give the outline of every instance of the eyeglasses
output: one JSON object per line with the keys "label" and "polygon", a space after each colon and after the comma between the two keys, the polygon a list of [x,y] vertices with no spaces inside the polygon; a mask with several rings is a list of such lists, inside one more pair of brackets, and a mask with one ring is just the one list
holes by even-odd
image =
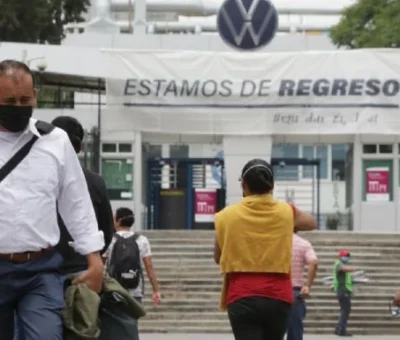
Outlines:
{"label": "eyeglasses", "polygon": [[390,300],[389,303],[389,310],[392,316],[395,317],[399,316],[400,314],[400,307],[394,305],[392,300]]}

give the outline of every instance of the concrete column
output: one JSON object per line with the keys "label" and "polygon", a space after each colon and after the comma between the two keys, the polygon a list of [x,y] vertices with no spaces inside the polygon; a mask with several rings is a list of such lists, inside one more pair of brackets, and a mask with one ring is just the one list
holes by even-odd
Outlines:
{"label": "concrete column", "polygon": [[129,0],[133,2],[134,2],[134,24],[133,26],[135,35],[143,35],[147,34],[147,9],[146,0]]}
{"label": "concrete column", "polygon": [[353,169],[352,180],[352,186],[353,194],[352,192],[353,201],[352,205],[353,221],[353,230],[358,232],[362,231],[361,224],[361,208],[363,191],[362,182],[362,146],[360,135],[355,135],[354,139],[352,160],[353,164],[352,171]]}
{"label": "concrete column", "polygon": [[223,146],[225,167],[226,179],[226,201],[227,205],[238,202],[242,197],[242,191],[240,182],[238,181],[243,167],[248,161],[254,158],[260,158],[270,162],[272,150],[272,136],[223,136]]}
{"label": "concrete column", "polygon": [[133,188],[134,198],[134,211],[136,219],[135,224],[135,230],[143,230],[143,223],[142,194],[142,166],[143,168],[142,159],[142,136],[141,132],[135,132],[134,149],[134,170],[133,168],[134,174]]}
{"label": "concrete column", "polygon": [[[376,154],[362,155],[362,160],[363,164],[360,179],[365,182],[365,161],[373,167],[381,167],[381,166],[389,168],[391,179],[389,184],[393,193],[392,200],[388,201],[364,201],[362,196],[360,219],[360,231],[365,232],[393,233],[397,231],[396,209],[397,207],[395,192],[397,188],[395,186],[398,180],[398,165],[395,164],[396,157],[392,154]],[[381,144],[393,144],[393,140],[389,141],[381,142]]]}
{"label": "concrete column", "polygon": [[399,209],[400,199],[399,185],[400,187],[399,177],[400,173],[399,160],[399,147],[398,140],[396,137],[396,141],[393,146],[394,161],[393,166],[393,199],[395,206],[395,228],[394,232],[398,233],[399,231],[400,233],[400,213]]}

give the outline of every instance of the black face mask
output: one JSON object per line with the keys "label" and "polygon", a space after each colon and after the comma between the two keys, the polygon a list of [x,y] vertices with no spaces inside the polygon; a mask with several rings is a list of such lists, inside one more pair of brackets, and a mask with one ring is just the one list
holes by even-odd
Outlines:
{"label": "black face mask", "polygon": [[20,132],[24,130],[27,126],[32,115],[33,111],[33,106],[20,106],[4,105],[0,105],[0,125],[10,132]]}

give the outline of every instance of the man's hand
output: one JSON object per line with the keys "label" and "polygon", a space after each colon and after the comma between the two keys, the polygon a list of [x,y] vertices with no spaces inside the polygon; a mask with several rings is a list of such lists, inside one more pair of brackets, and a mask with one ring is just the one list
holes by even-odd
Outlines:
{"label": "man's hand", "polygon": [[161,302],[161,296],[160,292],[156,291],[155,293],[154,291],[152,298],[154,306],[155,305],[159,305]]}
{"label": "man's hand", "polygon": [[310,290],[308,286],[306,285],[304,285],[301,290],[300,293],[300,297],[303,299],[307,299],[310,295]]}
{"label": "man's hand", "polygon": [[104,267],[102,259],[99,253],[92,253],[87,256],[88,264],[88,269],[82,274],[74,280],[73,284],[86,284],[89,288],[99,294],[102,290],[103,278]]}
{"label": "man's hand", "polygon": [[398,291],[397,291],[393,299],[393,304],[398,307],[400,307],[400,290]]}

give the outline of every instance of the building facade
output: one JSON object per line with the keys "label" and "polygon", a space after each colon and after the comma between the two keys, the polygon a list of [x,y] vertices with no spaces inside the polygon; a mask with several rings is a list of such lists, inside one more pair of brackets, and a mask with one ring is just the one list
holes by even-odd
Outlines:
{"label": "building facade", "polygon": [[[396,138],[376,136],[370,131],[360,139],[354,131],[309,131],[289,131],[281,126],[275,131],[265,130],[248,137],[241,161],[232,166],[232,149],[239,148],[230,138],[232,130],[226,135],[220,131],[204,133],[186,131],[182,129],[143,129],[139,134],[130,118],[110,112],[110,102],[105,94],[100,94],[95,90],[90,93],[73,90],[73,105],[60,108],[52,106],[35,111],[39,119],[49,120],[61,114],[74,116],[80,120],[89,134],[96,128],[100,130],[100,153],[99,168],[107,183],[114,207],[125,205],[132,207],[144,216],[142,226],[148,225],[148,194],[146,168],[148,161],[155,158],[172,159],[225,159],[225,173],[221,174],[214,164],[206,164],[204,187],[212,188],[225,184],[228,188],[228,203],[233,202],[240,194],[239,184],[234,179],[245,160],[257,156],[271,160],[278,159],[297,159],[319,160],[318,174],[315,165],[289,164],[279,163],[275,165],[277,184],[275,194],[278,198],[293,201],[302,208],[315,213],[318,209],[322,229],[327,227],[330,218],[341,217],[340,227],[361,230],[367,215],[363,214],[363,210],[373,212],[373,208],[365,210],[362,203],[367,193],[354,204],[356,190],[363,190],[364,180],[354,181],[354,172],[362,173],[362,164],[354,164],[354,156],[369,162],[370,158],[381,160],[397,156]],[[44,56],[49,62],[48,73],[86,74],[93,73],[92,77],[107,78],[110,73],[110,62],[103,58],[102,50],[127,50],[150,53],[162,51],[183,52],[192,51],[225,53],[231,51],[216,34],[200,32],[187,32],[183,34],[156,34],[147,31],[140,34],[123,34],[119,25],[104,11],[102,16],[90,19],[91,25],[85,26],[80,33],[72,27],[63,45],[56,50],[51,47],[23,46],[16,45],[3,47],[2,57],[19,57],[22,53],[28,61]],[[322,28],[318,31],[297,29],[282,32],[267,46],[254,54],[318,51],[325,53],[327,58],[335,58],[331,52],[336,50]],[[91,142],[89,137],[85,153],[81,155],[83,164],[92,164]],[[382,207],[393,217],[393,222],[387,227],[388,231],[395,229],[397,216],[390,203]],[[170,188],[170,170],[165,170],[160,184],[165,188]],[[395,190],[388,200],[396,205]],[[363,152],[369,148],[376,151],[372,156]],[[394,159],[390,170],[398,171]],[[139,30],[140,22],[134,21],[133,26]],[[244,131],[242,138],[246,139],[250,132]],[[257,143],[255,135],[263,135],[264,140],[260,137]],[[369,224],[366,230],[374,230]],[[166,169],[170,168],[171,164],[165,164]],[[71,66],[74,57],[77,61]],[[391,173],[394,182],[396,175]],[[30,65],[35,68],[35,61]],[[132,18],[136,19],[136,11]]]}

